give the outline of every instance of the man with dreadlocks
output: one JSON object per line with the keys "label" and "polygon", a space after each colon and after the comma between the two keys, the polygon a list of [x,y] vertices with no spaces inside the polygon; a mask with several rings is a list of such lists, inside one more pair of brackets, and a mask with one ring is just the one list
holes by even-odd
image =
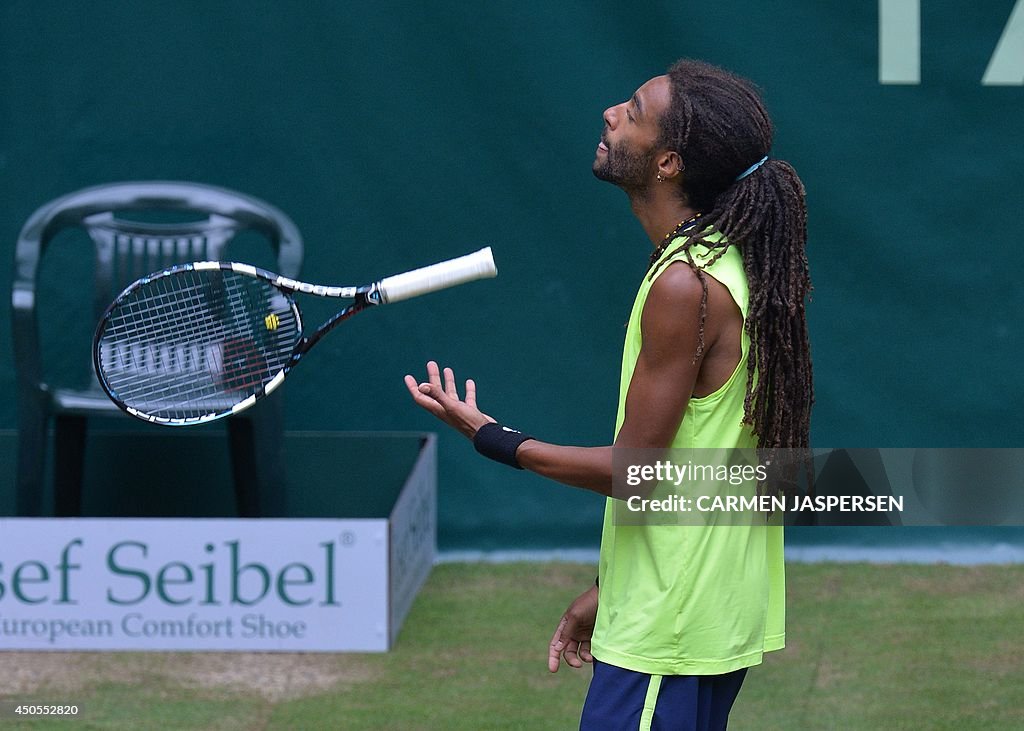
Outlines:
{"label": "man with dreadlocks", "polygon": [[465,400],[460,400],[452,371],[428,362],[428,381],[419,385],[411,375],[405,381],[414,401],[473,440],[478,451],[498,461],[609,496],[603,530],[598,582],[575,600],[563,616],[549,646],[549,669],[556,672],[562,659],[575,668],[593,661],[594,674],[581,717],[582,729],[724,729],[747,668],[761,663],[763,653],[784,646],[784,584],[781,528],[762,524],[719,526],[619,525],[614,516],[612,449],[807,448],[813,391],[804,302],[810,286],[805,250],[806,216],[803,186],[791,165],[770,157],[773,128],[756,88],[749,82],[711,65],[685,59],[639,88],[629,100],[607,109],[593,167],[594,175],[623,189],[653,246],[650,268],[642,282],[627,327],[614,446],[586,448],[548,444],[501,425],[477,409],[475,382],[467,380]]}

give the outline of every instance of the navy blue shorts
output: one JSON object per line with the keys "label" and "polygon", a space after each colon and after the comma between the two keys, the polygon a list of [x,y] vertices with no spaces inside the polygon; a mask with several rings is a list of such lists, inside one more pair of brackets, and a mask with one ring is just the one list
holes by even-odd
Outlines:
{"label": "navy blue shorts", "polygon": [[581,731],[706,731],[726,730],[729,714],[746,674],[745,668],[727,674],[706,676],[650,675],[620,668],[594,659],[594,674],[583,709],[580,726]]}

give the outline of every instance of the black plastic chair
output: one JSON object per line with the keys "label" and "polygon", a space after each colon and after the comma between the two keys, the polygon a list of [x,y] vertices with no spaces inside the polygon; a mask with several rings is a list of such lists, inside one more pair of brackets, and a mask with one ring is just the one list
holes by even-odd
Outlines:
{"label": "black plastic chair", "polygon": [[[57,234],[70,228],[84,229],[95,244],[95,291],[93,323],[125,285],[147,273],[181,262],[222,259],[225,247],[238,233],[254,230],[267,239],[277,256],[277,272],[296,279],[301,267],[303,248],[298,228],[283,212],[259,199],[219,187],[187,182],[145,181],[99,185],[68,194],[41,207],[26,221],[17,243],[12,298],[12,335],[17,375],[19,438],[16,507],[18,516],[42,515],[48,431],[52,419],[54,426],[54,513],[60,516],[80,516],[82,504],[82,475],[87,419],[92,416],[121,416],[127,419],[103,393],[90,366],[89,387],[82,389],[61,388],[45,382],[36,309],[38,268],[48,245]],[[275,397],[227,422],[238,512],[243,517],[279,514],[284,501],[283,414],[281,398]],[[188,215],[189,221],[149,223],[126,219],[167,216],[169,210],[175,218]]]}

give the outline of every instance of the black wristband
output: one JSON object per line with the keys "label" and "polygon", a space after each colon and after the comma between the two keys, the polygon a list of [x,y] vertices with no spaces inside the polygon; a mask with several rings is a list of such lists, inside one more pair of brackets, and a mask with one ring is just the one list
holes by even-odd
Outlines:
{"label": "black wristband", "polygon": [[488,423],[479,428],[473,439],[475,449],[484,456],[517,469],[523,469],[519,464],[516,458],[516,450],[522,442],[533,439],[533,437],[511,428],[495,423]]}

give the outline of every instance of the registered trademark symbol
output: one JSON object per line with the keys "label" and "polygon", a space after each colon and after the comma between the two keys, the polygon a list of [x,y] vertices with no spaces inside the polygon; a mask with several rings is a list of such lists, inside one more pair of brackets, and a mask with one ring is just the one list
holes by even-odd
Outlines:
{"label": "registered trademark symbol", "polygon": [[341,534],[341,544],[345,546],[349,546],[354,545],[356,541],[356,537],[354,533],[350,531],[346,531]]}

